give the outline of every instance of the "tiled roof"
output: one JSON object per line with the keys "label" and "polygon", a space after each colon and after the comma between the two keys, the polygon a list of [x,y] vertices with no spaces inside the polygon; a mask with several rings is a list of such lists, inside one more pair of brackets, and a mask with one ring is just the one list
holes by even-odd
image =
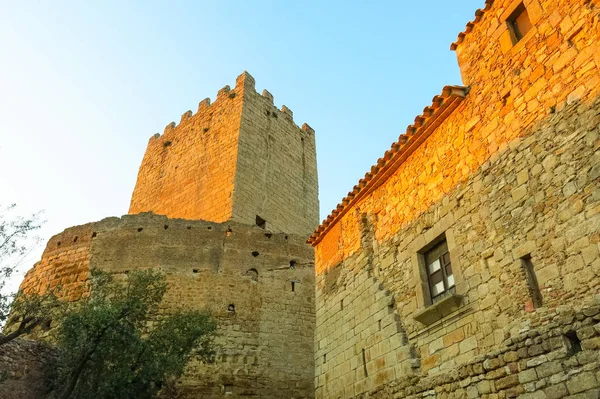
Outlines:
{"label": "tiled roof", "polygon": [[405,134],[400,135],[398,141],[392,144],[391,149],[385,152],[384,156],[378,160],[377,164],[372,167],[351,191],[321,224],[308,240],[309,244],[316,245],[328,230],[358,201],[383,183],[404,161],[439,125],[462,101],[468,92],[468,88],[461,86],[445,86],[441,95],[435,96],[432,101],[432,105],[425,108],[422,114],[416,117],[414,124],[408,126]]}
{"label": "tiled roof", "polygon": [[490,9],[493,4],[494,0],[486,0],[485,5],[483,9],[477,9],[475,13],[475,19],[467,23],[464,31],[459,34],[456,41],[451,44],[450,49],[454,51],[458,46],[463,41],[465,36],[472,30],[474,25],[481,20],[484,13]]}

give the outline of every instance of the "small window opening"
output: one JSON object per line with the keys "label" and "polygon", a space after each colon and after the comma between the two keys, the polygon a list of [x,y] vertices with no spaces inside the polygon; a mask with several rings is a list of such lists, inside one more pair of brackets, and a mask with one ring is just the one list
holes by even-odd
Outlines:
{"label": "small window opening", "polygon": [[527,282],[529,294],[535,308],[540,308],[543,304],[543,299],[539,287],[533,264],[531,260],[531,256],[530,254],[521,258],[521,265],[525,274]]}
{"label": "small window opening", "polygon": [[368,377],[368,374],[366,362],[366,353],[364,347],[362,350],[363,369],[364,373],[364,377]]}
{"label": "small window opening", "polygon": [[294,292],[295,292],[296,287],[296,283],[295,281],[291,281],[291,291]]}
{"label": "small window opening", "polygon": [[235,305],[233,304],[229,304],[227,309],[230,314],[236,313],[235,312]]}
{"label": "small window opening", "polygon": [[96,238],[97,237],[97,233],[95,232],[93,232],[91,238]]}
{"label": "small window opening", "polygon": [[199,269],[194,269],[191,271],[195,274],[199,273]]}
{"label": "small window opening", "polygon": [[581,342],[576,333],[571,330],[563,335],[564,343],[567,350],[567,354],[569,357],[574,355],[582,351]]}
{"label": "small window opening", "polygon": [[252,254],[253,257],[255,257],[259,256],[259,252],[257,251],[253,251]]}
{"label": "small window opening", "polygon": [[74,243],[78,241],[78,236],[75,236],[73,240]]}
{"label": "small window opening", "polygon": [[344,305],[343,300],[344,299],[340,300],[340,310],[343,310],[344,309]]}
{"label": "small window opening", "polygon": [[510,101],[510,91],[502,97],[502,102],[503,106],[506,106]]}
{"label": "small window opening", "polygon": [[323,356],[323,363],[326,363],[327,359],[327,355],[325,353]]}
{"label": "small window opening", "polygon": [[256,216],[256,225],[261,228],[264,229],[266,229],[266,220],[257,215]]}
{"label": "small window opening", "polygon": [[47,331],[51,329],[51,322],[52,322],[49,318],[42,323],[42,327],[41,325],[43,331]]}
{"label": "small window opening", "polygon": [[208,230],[212,230],[212,226],[208,226],[207,228]]}
{"label": "small window opening", "polygon": [[513,12],[506,21],[510,32],[513,45],[520,41],[532,28],[532,24],[529,18],[527,10],[522,2]]}
{"label": "small window opening", "polygon": [[190,230],[193,228],[191,226],[187,226],[187,229]]}
{"label": "small window opening", "polygon": [[272,233],[265,233],[265,237],[269,238],[269,240],[272,236]]}
{"label": "small window opening", "polygon": [[286,234],[284,237],[285,240],[288,240],[288,236]]}
{"label": "small window opening", "polygon": [[226,395],[231,395],[233,392],[233,385],[227,384],[224,387],[224,391]]}
{"label": "small window opening", "polygon": [[258,279],[258,274],[259,276],[257,269],[252,268],[252,269],[247,270],[246,275],[246,276],[250,277],[253,281],[257,281]]}
{"label": "small window opening", "polygon": [[451,292],[454,288],[455,284],[450,257],[448,249],[447,241],[444,239],[424,254],[426,269],[428,280],[430,293],[432,302],[435,302],[441,299],[446,293]]}
{"label": "small window opening", "polygon": [[129,274],[130,271],[129,270],[125,270],[124,273],[124,274],[128,275],[126,274]]}
{"label": "small window opening", "polygon": [[164,230],[166,230],[170,227],[168,225],[164,225]]}
{"label": "small window opening", "polygon": [[295,260],[291,260],[289,263],[290,270],[291,269],[295,269],[296,262]]}
{"label": "small window opening", "polygon": [[61,246],[61,242],[59,240],[57,243],[57,247],[60,247]]}
{"label": "small window opening", "polygon": [[142,229],[141,227],[136,230],[139,232],[143,231],[143,227]]}
{"label": "small window opening", "polygon": [[382,326],[382,320],[380,320],[382,319],[378,320],[378,330],[380,330],[381,332]]}

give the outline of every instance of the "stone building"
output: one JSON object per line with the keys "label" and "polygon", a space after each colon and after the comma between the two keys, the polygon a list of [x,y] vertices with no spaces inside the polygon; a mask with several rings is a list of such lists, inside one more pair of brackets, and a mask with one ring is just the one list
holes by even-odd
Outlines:
{"label": "stone building", "polygon": [[600,397],[600,299],[597,295],[600,284],[600,4],[593,0],[488,0],[450,48],[456,52],[464,86],[445,87],[326,219],[308,241],[315,247],[316,291],[315,385],[317,398],[417,398],[427,397],[454,398],[561,398]]}
{"label": "stone building", "polygon": [[90,267],[124,275],[132,270],[152,268],[165,272],[169,286],[163,305],[166,311],[180,309],[207,309],[216,317],[220,334],[215,364],[190,363],[179,385],[184,397],[305,398],[314,398],[314,252],[305,240],[318,224],[318,195],[314,131],[306,124],[300,129],[294,122],[291,111],[284,105],[280,111],[273,104],[273,96],[265,90],[261,95],[254,90],[254,78],[245,72],[237,78],[235,89],[223,88],[212,105],[208,99],[201,102],[197,113],[184,112],[180,124],[170,123],[163,134],[150,138],[131,203],[130,214],[70,228],[50,239],[40,261],[27,273],[20,287],[27,291],[41,291],[61,285],[61,294],[68,300],[77,300],[85,291]]}

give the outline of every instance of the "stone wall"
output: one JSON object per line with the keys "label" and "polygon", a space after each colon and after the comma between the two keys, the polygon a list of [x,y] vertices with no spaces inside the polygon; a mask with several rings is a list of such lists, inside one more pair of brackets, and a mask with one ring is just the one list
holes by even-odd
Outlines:
{"label": "stone wall", "polygon": [[170,286],[163,303],[166,312],[181,309],[207,309],[217,318],[220,335],[218,342],[219,348],[216,363],[209,365],[192,362],[181,381],[180,388],[185,397],[211,397],[314,398],[313,380],[314,374],[314,276],[313,251],[300,236],[270,233],[262,229],[233,222],[223,224],[175,219],[149,214],[140,214],[113,218],[68,229],[50,240],[41,260],[27,275],[21,287],[38,291],[64,282],[64,297],[70,299],[78,298],[85,290],[85,282],[90,266],[119,275],[133,270],[151,268],[163,271]]}
{"label": "stone wall", "polygon": [[237,150],[244,92],[243,79],[238,79],[239,84],[232,90],[227,86],[220,90],[214,103],[208,98],[201,101],[195,114],[189,111],[183,114],[178,125],[173,122],[166,127],[163,135],[156,134],[150,138],[138,175],[130,206],[129,213],[133,214],[150,211],[174,218],[199,219],[222,222],[232,219],[232,199],[238,154]]}
{"label": "stone wall", "polygon": [[[592,1],[541,1],[524,1],[535,27],[514,46],[499,43],[506,29],[505,18],[519,5],[519,1],[490,1],[456,47],[468,94],[445,94],[434,101],[350,193],[310,239],[316,249],[317,289],[316,384],[318,398],[348,398],[389,393],[406,381],[425,381],[423,391],[400,390],[389,397],[417,394],[441,395],[444,388],[450,397],[463,397],[470,380],[454,379],[454,388],[444,387],[434,376],[452,375],[478,356],[491,356],[545,314],[554,314],[562,304],[577,310],[590,300],[600,285],[599,239],[600,235],[599,145],[600,104],[599,9]],[[456,284],[455,292],[433,305],[422,260],[423,250],[440,238],[447,241]],[[538,282],[541,304],[528,280],[528,264]],[[499,392],[509,387],[494,383],[491,397],[517,396]],[[540,376],[538,390],[550,383]],[[516,373],[527,370],[520,362]],[[579,379],[573,372],[565,380]],[[482,396],[471,389],[470,397]],[[582,342],[587,336],[575,334]],[[486,381],[497,378],[486,374]]]}
{"label": "stone wall", "polygon": [[45,368],[55,356],[54,351],[44,343],[20,339],[16,339],[6,344],[0,346],[0,399],[6,399],[25,398],[30,399],[43,398],[47,392],[47,388],[45,384]]}
{"label": "stone wall", "polygon": [[536,328],[523,328],[517,336],[506,340],[500,349],[472,358],[465,364],[434,376],[424,377],[420,376],[402,377],[392,383],[373,390],[368,397],[375,398],[491,398],[554,399],[566,397],[577,399],[600,398],[600,309],[597,298],[592,304],[575,310],[568,306],[560,306],[556,312],[545,312],[537,314],[532,320],[532,325]]}
{"label": "stone wall", "polygon": [[248,224],[254,224],[257,215],[266,220],[269,230],[308,235],[314,231],[319,221],[318,187],[316,157],[315,131],[305,123],[301,129],[294,123],[292,111],[284,105],[280,111],[273,104],[273,96],[265,90],[261,96],[253,90],[246,90],[243,109],[238,151],[239,152],[233,204],[233,220]]}
{"label": "stone wall", "polygon": [[[599,161],[597,149],[600,144],[600,98],[592,106],[575,104],[552,116],[530,136],[514,141],[476,174],[389,241],[375,242],[369,238],[368,222],[363,220],[361,250],[317,276],[317,349],[316,353],[317,397],[352,397],[400,378],[412,375],[434,375],[467,363],[474,357],[495,351],[531,323],[531,318],[564,305],[582,306],[600,286],[600,260],[598,256],[600,233]],[[416,319],[431,306],[426,305],[417,255],[420,249],[441,234],[445,234],[451,255],[457,293],[462,296],[462,305],[427,326]],[[543,298],[543,307],[534,309],[521,263],[524,255],[530,255]]]}
{"label": "stone wall", "polygon": [[214,103],[207,99],[201,102],[196,115],[189,111],[183,114],[179,125],[172,123],[167,126],[163,135],[155,135],[150,140],[140,169],[129,212],[132,214],[149,211],[170,217],[219,222],[233,220],[248,224],[255,224],[258,217],[266,221],[266,227],[272,231],[309,235],[318,224],[318,194],[314,130],[305,124],[301,129],[294,123],[291,111],[284,105],[280,111],[273,104],[273,97],[266,89],[261,95],[256,92],[254,78],[245,72],[237,78],[235,87],[231,89],[227,86],[220,90]]}

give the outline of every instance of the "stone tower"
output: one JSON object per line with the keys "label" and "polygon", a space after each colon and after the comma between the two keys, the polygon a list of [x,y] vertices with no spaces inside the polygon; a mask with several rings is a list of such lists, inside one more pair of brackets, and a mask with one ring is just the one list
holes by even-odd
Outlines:
{"label": "stone tower", "polygon": [[157,134],[151,138],[141,165],[129,212],[131,214],[149,211],[169,217],[220,222],[231,220],[247,224],[256,224],[271,231],[305,235],[309,235],[318,224],[318,196],[315,139],[313,130],[305,123],[301,129],[294,123],[291,110],[284,106],[279,110],[273,106],[273,96],[265,89],[261,95],[255,91],[253,77],[245,71],[237,78],[234,90],[227,86],[220,90],[214,103],[207,99],[200,102],[198,111],[194,116],[190,110],[183,114],[179,125],[169,124],[162,136]]}
{"label": "stone tower", "polygon": [[219,91],[216,102],[202,101],[196,114],[185,112],[179,125],[169,124],[163,135],[155,135],[150,139],[131,202],[130,214],[69,228],[50,239],[40,261],[26,274],[20,288],[27,292],[41,292],[59,285],[62,300],[76,301],[85,293],[90,269],[94,268],[125,276],[129,271],[149,268],[164,271],[169,287],[162,305],[167,312],[182,309],[208,309],[215,318],[219,329],[217,356],[214,365],[191,361],[178,385],[182,398],[283,398],[310,399],[314,397],[314,339],[315,321],[314,252],[305,240],[318,223],[317,177],[314,132],[306,123],[301,129],[294,124],[291,111],[287,107],[275,108],[272,95],[265,90],[260,96],[254,89],[254,79],[245,71],[237,80],[233,91],[227,86]]}

